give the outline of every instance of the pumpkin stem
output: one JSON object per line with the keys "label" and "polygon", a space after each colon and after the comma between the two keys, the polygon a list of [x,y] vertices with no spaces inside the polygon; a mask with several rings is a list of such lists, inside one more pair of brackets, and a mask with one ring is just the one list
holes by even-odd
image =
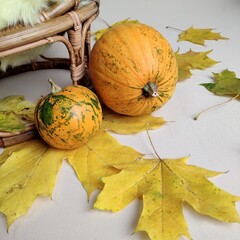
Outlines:
{"label": "pumpkin stem", "polygon": [[56,93],[62,90],[62,88],[54,83],[51,79],[48,79],[48,81],[51,85],[51,91],[52,93]]}
{"label": "pumpkin stem", "polygon": [[157,85],[155,83],[149,82],[143,87],[143,91],[145,96],[147,95],[147,96],[151,95],[153,97],[158,97],[159,95],[157,91]]}

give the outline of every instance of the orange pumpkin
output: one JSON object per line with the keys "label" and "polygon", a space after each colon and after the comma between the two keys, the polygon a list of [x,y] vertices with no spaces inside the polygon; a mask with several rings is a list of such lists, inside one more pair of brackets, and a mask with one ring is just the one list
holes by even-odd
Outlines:
{"label": "orange pumpkin", "polygon": [[178,73],[177,64],[174,52],[168,42],[158,31],[147,25],[139,23],[132,23],[126,22],[110,27],[100,38],[94,45],[90,55],[89,69],[91,80],[96,92],[103,103],[115,112],[126,115],[133,116],[148,114],[159,108],[170,99],[174,91],[176,85]]}
{"label": "orange pumpkin", "polygon": [[52,82],[52,93],[41,99],[37,104],[35,111],[35,120],[37,129],[43,140],[51,146],[60,149],[76,149],[82,145],[99,130],[102,120],[102,109],[99,101],[96,95],[86,87],[75,85],[68,86],[62,89],[57,86]]}

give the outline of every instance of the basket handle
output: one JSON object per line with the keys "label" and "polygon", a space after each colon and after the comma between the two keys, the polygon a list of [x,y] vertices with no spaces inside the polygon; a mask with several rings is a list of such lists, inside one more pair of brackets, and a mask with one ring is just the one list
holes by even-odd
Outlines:
{"label": "basket handle", "polygon": [[[41,39],[47,38],[57,34],[59,34],[73,27],[74,24],[72,18],[67,13],[62,16],[56,17],[42,23],[31,26],[22,26],[15,28],[7,29],[3,31],[0,31],[0,57],[3,57],[4,51],[27,44],[32,43]],[[83,22],[94,14],[98,12],[98,6],[94,0],[90,3],[74,11],[79,15],[80,20]]]}
{"label": "basket handle", "polygon": [[80,1],[78,0],[67,0],[60,2],[56,2],[49,7],[47,11],[42,11],[40,17],[40,21],[43,22],[52,18],[63,15],[71,9],[76,9],[79,5]]}

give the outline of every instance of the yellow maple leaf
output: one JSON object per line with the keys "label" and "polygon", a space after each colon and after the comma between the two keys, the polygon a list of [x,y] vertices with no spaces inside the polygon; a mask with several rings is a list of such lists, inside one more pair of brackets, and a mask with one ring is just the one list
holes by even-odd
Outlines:
{"label": "yellow maple leaf", "polygon": [[197,52],[190,50],[187,52],[183,53],[179,53],[179,49],[175,54],[177,60],[178,66],[178,81],[180,81],[184,80],[192,76],[191,70],[196,69],[203,70],[214,65],[218,63],[218,62],[214,60],[207,56],[211,53],[211,50],[203,52]]}
{"label": "yellow maple leaf", "polygon": [[182,209],[185,202],[192,206],[198,213],[212,217],[225,222],[240,222],[239,216],[235,206],[235,202],[240,200],[240,197],[234,196],[226,192],[215,185],[206,178],[213,177],[220,173],[195,166],[186,164],[189,158],[181,158],[179,159],[166,159],[162,160],[156,159],[140,159],[133,163],[115,166],[123,170],[119,173],[102,179],[105,185],[104,188],[97,198],[94,207],[98,209],[109,210],[115,212],[121,210],[134,200],[140,197],[143,199],[143,210],[135,231],[146,231],[151,240],[178,240],[182,234],[190,238],[186,222],[184,218]]}
{"label": "yellow maple leaf", "polygon": [[3,162],[0,169],[0,211],[6,215],[8,226],[16,219],[27,212],[38,195],[46,196],[50,197],[54,187],[56,179],[56,175],[61,165],[61,161],[65,158],[66,154],[64,151],[54,149],[47,146],[46,144],[39,140],[34,140],[29,142],[18,145],[15,147],[11,147],[4,152],[0,157],[0,162]]}
{"label": "yellow maple leaf", "polygon": [[150,114],[142,116],[132,117],[121,115],[114,112],[106,108],[103,111],[103,116],[102,128],[109,131],[115,132],[119,134],[131,134],[138,133],[142,131],[146,131],[146,129],[151,130],[159,128],[161,126],[166,123],[164,119],[160,117],[154,117],[154,116]]}
{"label": "yellow maple leaf", "polygon": [[79,179],[83,185],[89,197],[92,192],[96,189],[102,189],[103,184],[100,177],[111,175],[120,171],[112,166],[118,163],[127,163],[135,161],[138,158],[142,157],[143,155],[132,148],[127,146],[121,145],[116,139],[106,132],[101,129],[95,136],[82,147],[78,149],[71,152],[71,155],[68,155],[68,160],[71,165],[75,171]]}
{"label": "yellow maple leaf", "polygon": [[23,142],[23,143],[11,146],[5,149],[4,150],[2,154],[0,156],[0,168],[1,166],[8,158],[14,151],[17,151],[25,146],[26,146],[27,142]]}
{"label": "yellow maple leaf", "polygon": [[140,21],[136,20],[131,20],[128,18],[126,19],[125,19],[121,21],[119,21],[113,24],[108,26],[108,28],[104,28],[92,33],[91,35],[95,37],[93,38],[97,41],[109,28],[110,27],[123,23],[128,22],[137,23]]}
{"label": "yellow maple leaf", "polygon": [[143,155],[130,147],[121,145],[116,139],[106,132],[101,130],[90,140],[86,144],[80,148],[75,150],[61,150],[50,147],[42,141],[38,139],[30,141],[17,145],[6,148],[0,156],[0,211],[6,215],[8,226],[16,219],[25,214],[39,195],[44,196],[51,197],[52,192],[55,184],[57,174],[61,166],[62,160],[66,159],[75,170],[76,174],[86,190],[89,197],[93,190],[104,187],[100,177],[104,176],[109,176],[120,171],[112,166],[118,163],[128,163],[134,161]]}
{"label": "yellow maple leaf", "polygon": [[[117,140],[104,130],[100,130],[96,135],[80,148],[75,150],[61,150],[50,147],[42,141],[38,139],[26,142],[6,148],[0,156],[0,212],[3,212],[7,218],[8,226],[16,219],[26,213],[38,195],[47,196],[51,196],[55,183],[56,176],[61,165],[62,160],[65,159],[70,163],[89,196],[96,189],[104,187],[100,177],[108,176],[119,172],[120,171],[112,166],[121,163],[127,163],[135,161],[137,158],[141,158],[143,155],[132,148],[127,146],[121,145]],[[127,126],[135,132],[142,130],[144,126],[140,119],[135,119],[135,121],[129,121],[121,126]],[[155,128],[161,125],[163,120],[160,118],[149,117],[147,120],[155,123],[150,127]],[[106,116],[106,119],[110,120],[110,116]],[[127,121],[123,117],[122,121]],[[138,126],[142,124],[142,128]]]}
{"label": "yellow maple leaf", "polygon": [[216,33],[212,31],[214,29],[209,28],[205,28],[201,29],[191,27],[186,30],[181,32],[179,35],[179,37],[178,41],[189,41],[195,44],[203,45],[205,44],[205,40],[218,40],[223,39],[221,40],[229,39],[219,34],[221,33]]}

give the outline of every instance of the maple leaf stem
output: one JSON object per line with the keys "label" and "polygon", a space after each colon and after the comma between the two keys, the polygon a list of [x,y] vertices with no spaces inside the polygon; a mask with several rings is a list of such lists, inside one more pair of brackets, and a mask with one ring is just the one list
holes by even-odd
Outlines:
{"label": "maple leaf stem", "polygon": [[159,161],[158,163],[160,163],[160,162],[164,165],[165,165],[166,168],[179,180],[183,186],[185,186],[186,189],[194,195],[197,196],[195,192],[185,184],[184,180],[175,173],[171,168],[164,160],[164,159],[161,158],[157,152],[154,146],[149,133],[149,127],[148,129],[149,123],[147,123],[146,126],[146,130],[148,137],[149,140],[154,152],[157,157],[158,157]]}
{"label": "maple leaf stem", "polygon": [[112,27],[107,23],[108,22],[103,19],[99,17],[97,19],[104,23],[108,28]]}
{"label": "maple leaf stem", "polygon": [[182,32],[183,32],[183,30],[173,27],[170,26],[166,26],[166,29],[171,29],[176,30]]}
{"label": "maple leaf stem", "polygon": [[156,150],[154,146],[149,133],[149,129],[148,127],[149,123],[147,123],[146,126],[146,130],[148,137],[149,140],[154,152],[157,157],[158,157],[159,161],[160,162],[165,165],[166,168],[181,182],[186,188],[186,189],[194,195],[197,195],[187,186],[186,185],[183,179],[178,176],[170,167],[159,155]]}
{"label": "maple leaf stem", "polygon": [[206,109],[205,109],[199,113],[194,117],[194,120],[198,120],[199,117],[204,113],[212,109],[223,105],[228,103],[237,98],[240,96],[240,94],[237,94],[237,95],[231,98],[226,101],[210,107]]}
{"label": "maple leaf stem", "polygon": [[148,128],[149,124],[148,122],[146,125],[146,130],[148,137],[150,143],[156,156],[157,156],[160,161],[164,161],[163,160],[159,155],[156,150],[151,139],[149,132],[149,126]]}

